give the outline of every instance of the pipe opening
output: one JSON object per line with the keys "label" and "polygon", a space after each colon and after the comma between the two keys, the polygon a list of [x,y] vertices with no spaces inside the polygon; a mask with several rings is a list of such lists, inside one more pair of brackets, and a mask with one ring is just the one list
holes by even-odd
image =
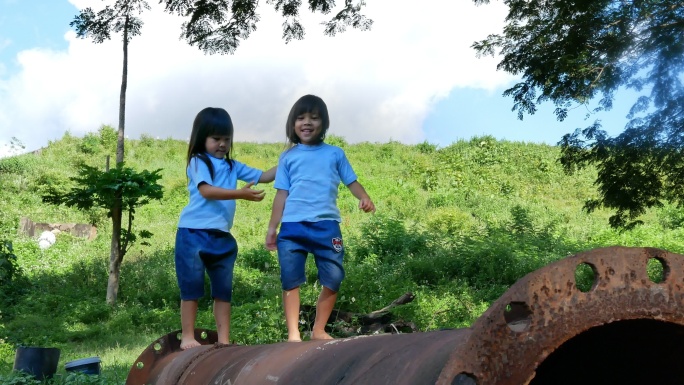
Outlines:
{"label": "pipe opening", "polygon": [[682,368],[684,360],[684,326],[672,323],[647,319],[620,321],[593,328],[569,340],[552,353],[538,368],[535,376],[529,385],[551,385],[580,384],[584,385],[615,384],[684,384],[684,372]]}

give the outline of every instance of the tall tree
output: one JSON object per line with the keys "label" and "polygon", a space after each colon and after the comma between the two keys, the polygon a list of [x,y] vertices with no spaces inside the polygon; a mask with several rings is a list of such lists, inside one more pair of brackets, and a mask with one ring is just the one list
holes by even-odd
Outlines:
{"label": "tall tree", "polygon": [[131,39],[141,33],[142,21],[137,15],[150,8],[146,0],[117,0],[113,6],[108,5],[96,13],[89,7],[82,10],[69,25],[76,29],[77,37],[85,38],[90,37],[96,43],[101,43],[111,38],[111,33],[122,33],[123,62],[122,69],[122,76],[119,100],[119,111],[118,134],[116,157],[116,164],[124,162],[124,139],[126,98],[128,67],[128,46]]}
{"label": "tall tree", "polygon": [[[503,0],[509,9],[503,32],[474,43],[473,48],[480,54],[502,54],[498,69],[521,76],[522,80],[503,93],[513,98],[513,109],[521,120],[525,114],[534,114],[540,102],[554,103],[557,120],[564,120],[570,108],[597,101],[591,112],[611,109],[616,91],[631,88],[639,93],[628,115],[629,120],[622,133],[614,137],[609,136],[598,119],[585,128],[566,135],[560,140],[561,152],[560,161],[568,173],[589,165],[595,165],[598,171],[596,182],[599,197],[586,202],[585,207],[589,212],[604,207],[613,211],[608,223],[617,228],[630,228],[640,223],[639,217],[649,208],[661,206],[665,200],[682,207],[684,200],[684,91],[682,87],[684,64],[684,3],[680,1],[648,0]],[[477,3],[488,3],[488,0],[473,0]]]}
{"label": "tall tree", "polygon": [[[101,43],[110,39],[112,33],[122,33],[123,60],[122,69],[122,76],[119,100],[119,115],[116,160],[117,169],[122,167],[124,160],[124,141],[126,96],[128,67],[128,46],[131,38],[140,34],[143,23],[137,15],[150,8],[146,0],[117,0],[113,6],[108,5],[96,13],[90,7],[83,9],[69,25],[76,29],[77,36],[82,38],[91,37],[95,43]],[[112,234],[110,251],[109,275],[106,302],[111,305],[116,302],[119,284],[120,266],[126,250],[122,245],[127,243],[127,233],[122,230],[123,202],[125,197],[119,194],[111,203],[109,215],[112,220]]]}

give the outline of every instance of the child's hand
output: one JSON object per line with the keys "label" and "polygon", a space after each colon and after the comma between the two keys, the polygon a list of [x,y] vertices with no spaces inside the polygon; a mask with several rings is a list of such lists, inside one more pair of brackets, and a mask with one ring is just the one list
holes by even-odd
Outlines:
{"label": "child's hand", "polygon": [[359,202],[359,208],[365,212],[372,212],[374,213],[376,209],[371,199],[369,198],[361,198]]}
{"label": "child's hand", "polygon": [[255,182],[248,182],[244,187],[240,189],[242,199],[253,201],[262,201],[265,196],[264,190],[256,190],[251,188]]}
{"label": "child's hand", "polygon": [[276,229],[268,229],[268,230],[265,241],[265,246],[267,250],[274,251],[277,249],[276,243],[277,237],[277,233]]}

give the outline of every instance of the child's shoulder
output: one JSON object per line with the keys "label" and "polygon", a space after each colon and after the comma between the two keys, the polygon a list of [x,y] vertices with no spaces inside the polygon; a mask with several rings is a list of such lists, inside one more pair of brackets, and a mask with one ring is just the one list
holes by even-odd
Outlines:
{"label": "child's shoulder", "polygon": [[321,142],[321,149],[327,152],[334,153],[344,153],[344,151],[341,147],[323,142],[322,144]]}
{"label": "child's shoulder", "polygon": [[325,148],[327,153],[331,154],[337,157],[346,156],[344,149],[338,146],[334,145],[326,144],[324,142]]}

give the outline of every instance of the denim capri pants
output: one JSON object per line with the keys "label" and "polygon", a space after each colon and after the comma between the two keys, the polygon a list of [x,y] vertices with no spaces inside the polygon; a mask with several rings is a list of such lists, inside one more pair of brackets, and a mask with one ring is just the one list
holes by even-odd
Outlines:
{"label": "denim capri pants", "polygon": [[237,242],[230,233],[217,230],[178,228],[176,233],[175,254],[175,266],[180,295],[182,300],[196,300],[204,296],[205,269],[210,279],[212,298],[228,302],[232,300],[232,288],[233,272],[238,250]]}
{"label": "denim capri pants", "polygon": [[291,290],[306,282],[305,269],[305,264],[308,253],[313,254],[318,271],[318,279],[321,284],[333,291],[338,292],[345,275],[343,264],[344,250],[339,223],[333,220],[327,220],[316,222],[285,222],[281,224],[277,239],[278,261],[279,259],[282,290]]}

